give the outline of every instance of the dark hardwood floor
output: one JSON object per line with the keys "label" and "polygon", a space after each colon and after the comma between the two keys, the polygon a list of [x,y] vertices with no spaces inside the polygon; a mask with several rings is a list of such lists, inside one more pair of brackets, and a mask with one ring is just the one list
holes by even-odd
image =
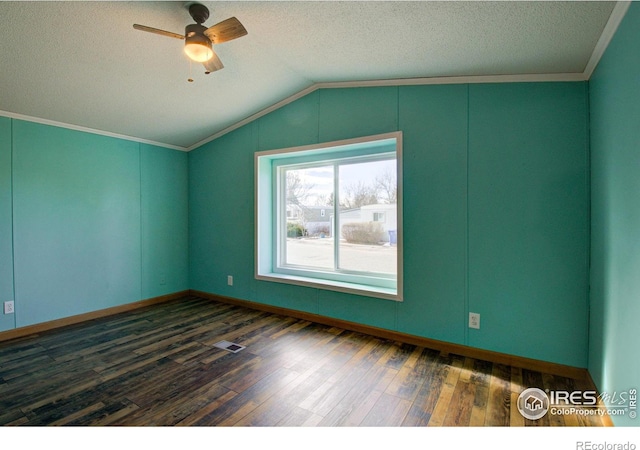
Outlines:
{"label": "dark hardwood floor", "polygon": [[[246,426],[603,426],[600,418],[582,415],[546,416],[536,421],[525,420],[514,405],[519,394],[526,386],[544,389],[587,389],[581,381],[449,354],[314,323],[194,297],[185,298],[36,335],[0,343],[0,424],[9,425]],[[236,354],[212,346],[224,339],[247,347]]]}

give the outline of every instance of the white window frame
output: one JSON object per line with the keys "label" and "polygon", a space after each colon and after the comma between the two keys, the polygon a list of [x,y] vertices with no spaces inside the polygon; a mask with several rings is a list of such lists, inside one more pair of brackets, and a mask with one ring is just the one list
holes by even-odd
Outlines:
{"label": "white window frame", "polygon": [[[403,300],[402,238],[402,132],[394,132],[385,134],[305,146],[259,152],[255,154],[255,236],[256,241],[255,264],[255,277],[259,280],[299,285],[399,301]],[[283,202],[282,190],[278,186],[283,183],[284,171],[278,168],[299,167],[359,162],[388,159],[391,153],[395,153],[397,172],[396,178],[398,191],[397,207],[397,273],[395,277],[388,274],[380,274],[340,270],[333,271],[281,264],[283,227],[286,239],[286,214],[282,214]],[[335,210],[330,212],[335,220]]]}

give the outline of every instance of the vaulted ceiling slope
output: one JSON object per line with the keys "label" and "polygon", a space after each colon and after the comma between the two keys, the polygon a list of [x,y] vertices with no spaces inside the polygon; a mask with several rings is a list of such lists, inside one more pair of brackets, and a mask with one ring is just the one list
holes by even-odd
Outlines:
{"label": "vaulted ceiling slope", "polygon": [[134,30],[132,24],[137,23],[179,33],[192,21],[184,2],[78,2],[0,2],[0,114],[89,129],[186,150],[299,93],[336,83],[416,79],[414,83],[440,77],[550,75],[559,79],[586,79],[611,28],[618,2],[544,1],[540,2],[384,1],[269,1],[203,2],[211,12],[206,27],[235,15],[246,27],[249,35],[214,47],[226,68],[206,76],[201,65],[190,63],[183,52],[183,41]]}

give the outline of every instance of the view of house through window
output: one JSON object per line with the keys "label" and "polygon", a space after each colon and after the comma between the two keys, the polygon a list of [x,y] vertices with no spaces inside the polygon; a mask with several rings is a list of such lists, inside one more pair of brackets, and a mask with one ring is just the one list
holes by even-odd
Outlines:
{"label": "view of house through window", "polygon": [[397,254],[395,245],[397,189],[395,155],[384,155],[374,158],[350,158],[343,161],[338,160],[329,165],[325,164],[281,166],[280,170],[286,211],[286,227],[281,228],[284,234],[281,238],[284,245],[279,266],[287,266],[363,272],[391,275],[397,274]]}
{"label": "view of house through window", "polygon": [[284,282],[303,279],[322,280],[323,284],[344,287],[345,283],[351,283],[359,289],[363,287],[393,298],[398,298],[399,258],[398,236],[400,225],[399,216],[398,161],[397,138],[388,138],[378,141],[351,144],[315,150],[269,152],[257,157],[257,186],[271,186],[271,191],[258,193],[258,215],[271,216],[271,223],[259,219],[257,234],[259,241],[257,275],[280,278]]}

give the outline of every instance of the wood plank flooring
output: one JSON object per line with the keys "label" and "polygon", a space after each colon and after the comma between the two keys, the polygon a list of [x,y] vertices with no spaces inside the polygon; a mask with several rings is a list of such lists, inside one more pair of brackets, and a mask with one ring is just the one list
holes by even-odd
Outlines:
{"label": "wood plank flooring", "polygon": [[[304,321],[194,297],[185,298],[36,335],[0,343],[0,425],[55,426],[61,425],[194,426],[603,426],[600,418],[581,415],[547,416],[535,422],[521,417],[514,402],[525,387],[548,389],[586,389],[580,381],[459,356]],[[224,339],[247,347],[236,354],[212,346]]]}

